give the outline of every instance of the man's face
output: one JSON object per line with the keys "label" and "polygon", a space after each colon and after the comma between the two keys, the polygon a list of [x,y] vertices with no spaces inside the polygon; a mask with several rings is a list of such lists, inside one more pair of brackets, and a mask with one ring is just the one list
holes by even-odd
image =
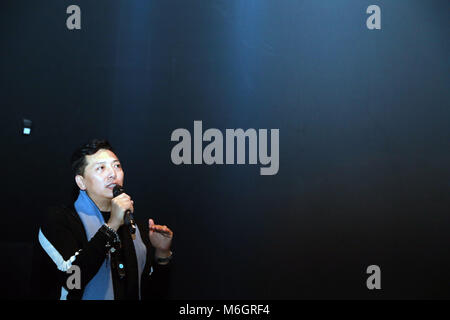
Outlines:
{"label": "man's face", "polygon": [[83,176],[79,175],[76,176],[76,180],[77,184],[81,190],[85,190],[94,202],[100,201],[111,200],[113,197],[113,189],[116,184],[123,186],[124,174],[120,163],[117,157],[111,150],[101,149],[94,154],[86,156],[87,165],[85,168]]}

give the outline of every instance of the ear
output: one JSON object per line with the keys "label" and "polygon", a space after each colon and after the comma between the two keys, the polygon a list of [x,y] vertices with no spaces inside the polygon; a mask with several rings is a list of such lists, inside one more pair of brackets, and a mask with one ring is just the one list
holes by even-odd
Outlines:
{"label": "ear", "polygon": [[75,177],[75,181],[78,186],[80,190],[86,190],[86,186],[85,185],[83,176],[79,175],[76,175]]}

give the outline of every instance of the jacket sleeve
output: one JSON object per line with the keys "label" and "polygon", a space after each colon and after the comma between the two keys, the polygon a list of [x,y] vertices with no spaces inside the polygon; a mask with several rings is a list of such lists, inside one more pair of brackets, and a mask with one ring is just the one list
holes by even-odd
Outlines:
{"label": "jacket sleeve", "polygon": [[[80,295],[87,284],[98,271],[105,259],[108,249],[105,244],[111,239],[105,234],[98,231],[87,244],[83,244],[82,237],[84,230],[81,224],[77,221],[64,211],[69,209],[53,208],[49,208],[46,213],[43,222],[39,231],[39,242],[42,247],[55,264],[55,268],[59,270],[59,274],[60,286],[63,286],[68,292],[75,291]],[[76,268],[70,268],[75,265],[79,268],[80,282],[71,281],[72,285],[68,286],[68,278],[77,272]]]}

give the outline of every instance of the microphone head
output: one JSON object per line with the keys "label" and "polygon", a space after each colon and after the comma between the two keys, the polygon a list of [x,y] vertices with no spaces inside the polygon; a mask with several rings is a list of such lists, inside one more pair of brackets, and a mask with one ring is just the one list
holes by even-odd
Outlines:
{"label": "microphone head", "polygon": [[119,185],[116,185],[113,189],[113,196],[114,198],[125,192],[123,187]]}

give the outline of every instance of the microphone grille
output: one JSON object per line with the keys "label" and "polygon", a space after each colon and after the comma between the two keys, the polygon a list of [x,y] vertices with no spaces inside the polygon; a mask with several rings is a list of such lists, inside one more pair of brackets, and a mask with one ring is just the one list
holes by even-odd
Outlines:
{"label": "microphone grille", "polygon": [[123,193],[124,193],[124,188],[122,186],[118,185],[116,185],[113,189],[113,197],[116,197]]}

